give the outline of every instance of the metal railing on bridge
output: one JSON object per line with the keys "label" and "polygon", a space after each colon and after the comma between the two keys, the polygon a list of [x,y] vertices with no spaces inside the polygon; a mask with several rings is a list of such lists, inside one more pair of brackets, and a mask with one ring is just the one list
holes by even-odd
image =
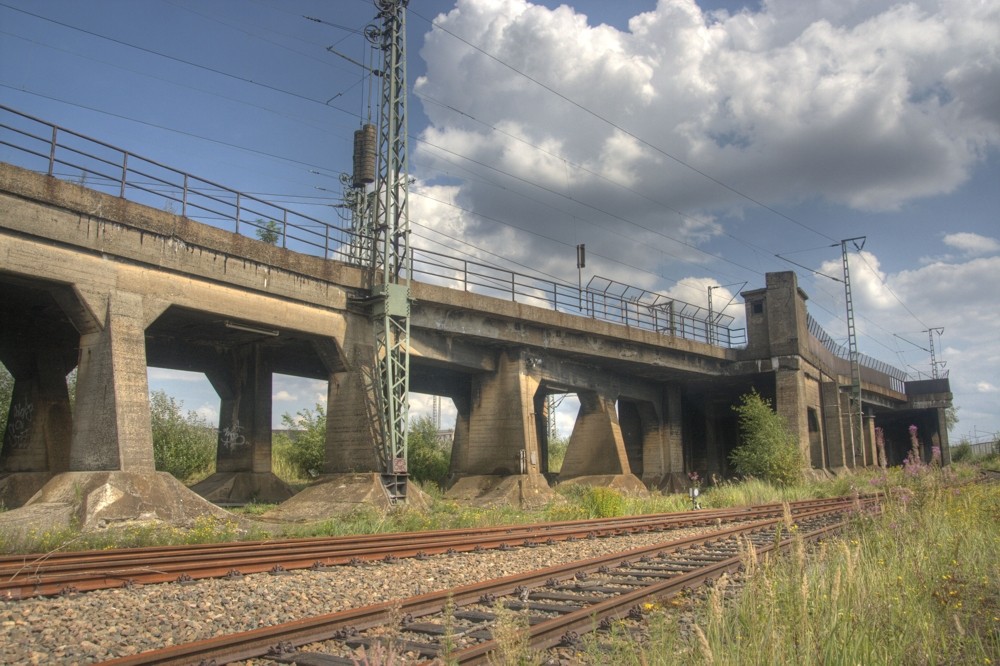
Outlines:
{"label": "metal railing on bridge", "polygon": [[[0,105],[0,160],[119,197],[243,235],[262,239],[297,252],[355,264],[351,251],[354,233],[350,230],[165,165],[91,137]],[[729,329],[733,317],[713,314],[701,307],[596,276],[584,289],[570,283],[514,271],[429,250],[413,249],[413,279],[451,288],[494,297],[724,347],[745,347],[745,329]]]}
{"label": "metal railing on bridge", "polygon": [[[905,383],[910,378],[907,373],[889,364],[862,353],[861,353],[858,360],[861,367],[870,369],[889,377],[889,388],[900,393],[905,393]],[[829,351],[836,357],[850,361],[850,353],[847,347],[836,342],[818,323],[811,315],[807,313],[808,329],[811,335],[815,338]]]}

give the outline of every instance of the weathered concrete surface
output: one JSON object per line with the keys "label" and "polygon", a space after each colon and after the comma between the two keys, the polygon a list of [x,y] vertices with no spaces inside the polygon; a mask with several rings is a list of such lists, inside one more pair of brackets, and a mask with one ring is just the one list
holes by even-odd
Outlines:
{"label": "weathered concrete surface", "polygon": [[542,508],[557,496],[541,474],[515,474],[513,475],[472,475],[458,478],[444,494],[447,499],[482,507],[505,506],[512,506],[528,509]]}
{"label": "weathered concrete surface", "polygon": [[294,496],[295,492],[288,484],[271,472],[258,472],[240,471],[238,472],[218,472],[191,487],[191,490],[210,502],[220,505],[242,505],[250,502],[269,503],[281,503]]}
{"label": "weathered concrete surface", "polygon": [[[373,508],[387,513],[393,508],[379,473],[348,473],[325,475],[284,503],[263,515],[261,519],[268,522],[297,523],[307,523],[331,519],[362,508]],[[429,498],[414,484],[407,484],[407,505],[417,509],[429,507]]]}
{"label": "weathered concrete surface", "polygon": [[0,533],[10,535],[33,530],[42,531],[72,527],[87,530],[132,523],[164,523],[183,526],[191,524],[196,518],[207,516],[226,521],[239,522],[233,515],[213,505],[189,490],[167,473],[145,473],[114,471],[97,472],[66,472],[53,478],[21,508],[0,514]]}
{"label": "weathered concrete surface", "polygon": [[33,496],[54,476],[55,472],[16,472],[0,474],[0,506],[6,509],[21,507]]}
{"label": "weathered concrete surface", "polygon": [[559,485],[582,485],[596,487],[604,487],[616,489],[626,494],[644,497],[648,496],[649,492],[645,484],[633,474],[613,474],[580,476],[571,478],[564,481],[560,481]]}

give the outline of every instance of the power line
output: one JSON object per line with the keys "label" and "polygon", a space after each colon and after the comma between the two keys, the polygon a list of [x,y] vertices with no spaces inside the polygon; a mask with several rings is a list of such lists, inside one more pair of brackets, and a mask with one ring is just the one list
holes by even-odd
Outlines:
{"label": "power line", "polygon": [[603,122],[671,160],[711,181],[742,198],[792,223],[831,241],[835,239],[769,206],[703,171],[674,155],[637,135],[611,120],[522,71],[444,27],[440,24],[423,16],[415,10],[411,9],[411,13],[506,68],[528,80],[587,114]]}
{"label": "power line", "polygon": [[895,293],[888,285],[887,280],[884,280],[878,273],[869,263],[859,249],[857,255],[868,268],[875,277],[879,280],[881,284],[900,304],[916,321],[926,328],[930,328],[918,317],[917,317]]}

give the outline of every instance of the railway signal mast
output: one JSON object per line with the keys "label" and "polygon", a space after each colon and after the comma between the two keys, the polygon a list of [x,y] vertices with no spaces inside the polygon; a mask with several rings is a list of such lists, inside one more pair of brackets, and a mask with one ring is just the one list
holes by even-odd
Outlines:
{"label": "railway signal mast", "polygon": [[392,502],[406,499],[408,418],[410,281],[412,262],[409,244],[407,132],[407,108],[405,28],[405,10],[408,0],[375,0],[380,25],[371,24],[364,31],[369,42],[381,50],[381,81],[374,200],[370,214],[364,215],[361,236],[367,247],[359,254],[369,259],[371,285],[367,301],[370,308],[375,338],[375,355],[374,390],[380,423],[382,471],[383,482]]}
{"label": "railway signal mast", "polygon": [[841,243],[847,319],[849,356],[851,373],[851,392],[852,400],[851,421],[853,426],[852,431],[852,457],[854,464],[858,465],[859,453],[863,462],[864,434],[862,392],[860,369],[860,357],[857,342],[849,266],[847,243],[851,241],[860,254],[867,237],[856,237],[842,240]]}

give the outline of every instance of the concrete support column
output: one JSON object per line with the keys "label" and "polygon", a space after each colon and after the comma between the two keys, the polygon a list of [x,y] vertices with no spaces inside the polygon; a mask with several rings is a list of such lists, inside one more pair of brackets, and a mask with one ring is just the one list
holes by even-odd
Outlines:
{"label": "concrete support column", "polygon": [[270,368],[258,344],[236,349],[225,356],[224,367],[210,370],[206,374],[221,399],[218,434],[217,463],[217,472],[240,472],[269,473],[272,469],[271,403],[272,379]]}
{"label": "concrete support column", "polygon": [[[66,349],[41,349],[17,350],[4,356],[3,362],[14,378],[14,384],[7,416],[7,427],[0,435],[0,504],[9,509],[20,507],[54,475],[68,470],[72,423],[70,405],[65,376],[66,364],[64,360]],[[4,351],[12,351],[6,345]]]}
{"label": "concrete support column", "polygon": [[680,385],[666,385],[664,393],[665,401],[664,415],[665,413],[664,436],[667,453],[666,457],[668,468],[664,471],[677,474],[684,472],[683,424],[682,399]]}
{"label": "concrete support column", "polygon": [[878,463],[878,459],[877,448],[875,438],[875,419],[874,415],[865,415],[863,419],[863,432],[865,455],[865,467],[875,467]]}
{"label": "concrete support column", "polygon": [[145,320],[142,296],[116,290],[109,296],[104,328],[81,336],[76,400],[69,468],[73,471],[100,471],[155,472],[149,407],[145,344]]}
{"label": "concrete support column", "polygon": [[936,429],[932,439],[932,445],[940,447],[943,465],[947,465],[951,463],[950,448],[950,444],[948,436],[947,417],[945,408],[936,408]]}
{"label": "concrete support column", "polygon": [[534,410],[534,396],[539,386],[539,381],[528,374],[525,360],[521,354],[505,352],[500,357],[495,373],[473,378],[467,445],[462,445],[456,440],[457,461],[453,460],[452,471],[459,475],[540,474],[540,459]]}
{"label": "concrete support column", "polygon": [[828,463],[831,469],[846,468],[849,450],[845,448],[845,440],[841,410],[840,392],[836,382],[821,382],[820,393],[821,391],[822,417],[828,457]]}
{"label": "concrete support column", "polygon": [[221,398],[217,446],[216,473],[192,487],[194,491],[213,502],[224,504],[243,504],[251,501],[280,502],[292,497],[291,487],[272,473],[272,402],[272,376],[270,364],[260,344],[249,344],[228,351],[217,365],[207,371],[206,375]]}
{"label": "concrete support column", "polygon": [[799,369],[789,369],[779,368],[775,373],[776,391],[775,412],[785,420],[789,428],[796,438],[804,464],[808,466],[812,458],[810,448],[810,441],[807,414],[807,406],[804,388],[805,374]]}
{"label": "concrete support column", "polygon": [[352,473],[356,472],[381,473],[381,462],[377,456],[377,449],[379,421],[369,394],[371,388],[364,372],[360,370],[333,373],[329,382],[327,410],[327,424],[324,474]]}
{"label": "concrete support column", "polygon": [[624,443],[613,400],[596,392],[580,391],[578,395],[580,402],[580,410],[571,435],[560,475],[561,480],[581,476],[631,474]]}
{"label": "concrete support column", "polygon": [[469,437],[471,410],[471,396],[452,395],[451,397],[457,412],[451,453],[449,473],[453,477],[457,472],[457,470],[466,469],[468,465]]}
{"label": "concrete support column", "polygon": [[7,428],[2,434],[2,449],[0,453],[0,472],[43,472],[56,473],[68,470],[70,440],[72,432],[72,420],[64,366],[59,350],[26,350],[3,360],[14,379],[14,385],[7,416]]}
{"label": "concrete support column", "polygon": [[458,501],[470,501],[477,505],[512,504],[524,507],[538,507],[551,499],[552,493],[542,473],[541,453],[538,441],[538,418],[535,413],[535,395],[539,392],[540,380],[531,374],[531,367],[524,352],[503,352],[498,359],[493,373],[472,377],[468,400],[452,395],[458,411],[450,472],[451,476],[447,496]]}

